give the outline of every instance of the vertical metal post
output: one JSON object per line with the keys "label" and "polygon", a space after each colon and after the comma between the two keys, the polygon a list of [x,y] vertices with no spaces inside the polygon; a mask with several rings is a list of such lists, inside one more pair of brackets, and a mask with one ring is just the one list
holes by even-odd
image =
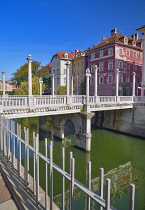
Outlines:
{"label": "vertical metal post", "polygon": [[[66,177],[62,176],[62,210],[65,210],[65,178]],[[65,148],[62,148],[62,168],[65,172]]]}
{"label": "vertical metal post", "polygon": [[[70,152],[70,177],[71,175],[71,159],[73,158],[73,154],[74,153]],[[71,207],[71,181],[70,183],[70,209]]]}
{"label": "vertical metal post", "polygon": [[1,123],[3,122],[1,122],[2,118],[2,115],[0,115],[0,150],[2,150],[2,127]]}
{"label": "vertical metal post", "polygon": [[6,73],[3,69],[2,74],[3,86],[3,96],[5,96],[5,73]]}
{"label": "vertical metal post", "polygon": [[110,183],[111,183],[110,179],[106,179],[106,204],[105,208],[106,210],[110,210]]}
{"label": "vertical metal post", "polygon": [[36,204],[38,207],[39,193],[39,162],[38,157],[39,159],[38,154],[38,144],[39,138],[38,133],[35,139],[35,170],[36,184]]}
{"label": "vertical metal post", "polygon": [[50,141],[50,209],[52,210],[53,208],[53,166],[52,168],[53,160],[53,143],[54,142]]}
{"label": "vertical metal post", "polygon": [[[91,163],[92,162],[88,161],[88,165],[87,176],[87,186],[90,191],[91,189]],[[87,210],[91,210],[90,209],[91,200],[88,194],[87,199]]]}
{"label": "vertical metal post", "polygon": [[70,190],[71,194],[70,193],[71,197],[70,195],[71,199],[71,203],[70,210],[73,210],[74,208],[74,175],[75,171],[74,173],[75,169],[75,160],[73,157],[71,160],[71,192]]}
{"label": "vertical metal post", "polygon": [[35,156],[36,146],[35,142],[36,142],[35,136],[35,132],[33,132],[33,145],[34,149],[33,160],[33,187],[34,195],[36,195],[36,177],[35,174],[36,176],[35,169]]}
{"label": "vertical metal post", "polygon": [[18,176],[19,174],[19,124],[17,122],[17,164]]}
{"label": "vertical metal post", "polygon": [[134,210],[134,206],[135,196],[135,185],[134,184],[130,184],[130,195],[129,206],[129,210]]}
{"label": "vertical metal post", "polygon": [[7,118],[6,121],[6,142],[7,156],[7,163],[9,160],[9,138],[8,125],[9,122]]}
{"label": "vertical metal post", "polygon": [[[45,164],[45,187],[46,185],[45,192],[45,209],[48,209],[48,197],[47,199],[48,193],[48,165],[46,161]],[[45,156],[47,160],[47,138],[45,138]]]}
{"label": "vertical metal post", "polygon": [[13,122],[13,162],[15,168],[15,135],[14,137],[15,131],[15,121],[11,121]]}
{"label": "vertical metal post", "polygon": [[27,131],[25,126],[24,129],[24,138],[25,142],[24,147],[24,177],[26,188],[27,186],[28,181],[27,178],[28,167],[27,162]]}
{"label": "vertical metal post", "polygon": [[27,127],[26,131],[27,137],[27,187],[29,184],[29,150],[28,146],[29,142],[29,130]]}
{"label": "vertical metal post", "polygon": [[[101,198],[103,199],[103,192],[104,178],[104,169],[102,168],[100,168],[100,180],[99,193]],[[100,210],[103,210],[103,207],[100,206]]]}
{"label": "vertical metal post", "polygon": [[3,137],[2,135],[3,141],[3,157],[5,154],[5,127],[4,129],[5,125],[5,120],[3,116]]}
{"label": "vertical metal post", "polygon": [[[19,166],[18,164],[19,172],[19,176],[21,176],[21,142],[20,139],[18,143],[19,143],[18,147],[19,147],[18,151],[19,150],[18,156],[19,156],[18,160],[19,158]],[[19,137],[21,140],[21,127],[20,123],[18,127],[19,131]]]}

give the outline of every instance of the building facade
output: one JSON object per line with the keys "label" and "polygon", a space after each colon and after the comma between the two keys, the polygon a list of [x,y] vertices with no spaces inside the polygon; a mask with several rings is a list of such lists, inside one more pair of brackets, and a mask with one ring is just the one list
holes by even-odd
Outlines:
{"label": "building facade", "polygon": [[136,95],[138,95],[141,80],[142,72],[142,40],[138,40],[138,33],[134,34],[130,37],[117,33],[117,29],[113,29],[111,32],[111,37],[108,38],[102,37],[102,42],[97,45],[87,49],[86,54],[87,58],[87,62],[86,66],[90,68],[91,73],[90,84],[90,95],[94,95],[94,65],[98,65],[98,95],[107,96],[116,95],[116,70],[119,69],[119,95],[132,95],[133,72],[137,73],[136,74]]}
{"label": "building facade", "polygon": [[59,52],[53,56],[51,62],[52,63],[51,76],[54,75],[54,94],[58,94],[58,87],[61,86],[66,86],[66,76],[67,72],[66,67],[66,62],[69,61],[69,76],[70,80],[68,81],[71,81],[72,71],[72,60],[74,56],[74,53],[60,52]]}
{"label": "building facade", "polygon": [[73,60],[73,65],[72,63],[73,69],[73,75],[74,87],[74,91],[76,95],[78,95],[82,94],[81,86],[80,88],[82,82],[84,82],[85,76],[86,63],[85,60],[85,53],[84,51],[76,50],[75,49],[75,54]]}

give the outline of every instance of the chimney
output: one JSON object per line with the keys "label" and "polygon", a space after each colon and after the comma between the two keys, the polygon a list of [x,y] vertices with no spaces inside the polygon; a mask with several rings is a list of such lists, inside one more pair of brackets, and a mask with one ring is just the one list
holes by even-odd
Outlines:
{"label": "chimney", "polygon": [[104,36],[102,36],[102,42],[106,40],[106,37]]}
{"label": "chimney", "polygon": [[111,30],[111,36],[113,36],[116,32],[117,34],[117,28],[115,28]]}
{"label": "chimney", "polygon": [[134,33],[136,34],[132,34],[131,37],[136,40],[140,39],[139,38],[139,37],[138,33]]}

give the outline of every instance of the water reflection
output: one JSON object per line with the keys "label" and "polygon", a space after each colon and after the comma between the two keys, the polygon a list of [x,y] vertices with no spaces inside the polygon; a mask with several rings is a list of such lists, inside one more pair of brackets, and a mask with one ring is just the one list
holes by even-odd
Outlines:
{"label": "water reflection", "polygon": [[[92,141],[91,152],[87,153],[80,149],[76,148],[72,145],[74,140],[71,136],[67,136],[66,140],[62,141],[58,139],[54,138],[53,133],[48,130],[44,131],[40,131],[39,126],[40,128],[38,117],[37,120],[31,120],[31,125],[28,125],[29,128],[35,122],[37,124],[32,126],[30,133],[34,131],[40,133],[40,151],[44,153],[44,140],[47,136],[48,140],[48,145],[50,140],[53,140],[54,144],[54,161],[57,165],[61,166],[61,149],[64,145],[66,153],[65,156],[66,171],[69,171],[69,152],[72,151],[75,159],[75,178],[82,182],[84,184],[86,184],[86,174],[87,162],[90,161],[92,162],[92,190],[97,193],[99,189],[99,168],[104,168],[105,172],[104,181],[107,177],[111,179],[111,204],[118,208],[123,210],[128,208],[129,198],[129,184],[133,182],[136,186],[136,209],[142,210],[145,209],[145,153],[145,141],[140,139],[127,136],[108,131],[102,130],[97,129],[92,131]],[[54,200],[61,209],[61,187],[62,177],[54,172]],[[79,189],[75,188],[75,209],[81,210],[85,209],[86,201],[86,197]],[[41,177],[40,182],[41,186],[45,189],[44,180],[44,174],[43,163],[40,162],[41,167],[40,176]],[[66,209],[69,209],[69,184],[66,180]],[[91,209],[98,209],[98,207],[92,200],[91,205],[92,205]],[[23,125],[28,123],[28,121],[25,122],[22,120]],[[48,158],[49,156],[49,149],[48,151]],[[51,128],[53,128],[52,124]]]}

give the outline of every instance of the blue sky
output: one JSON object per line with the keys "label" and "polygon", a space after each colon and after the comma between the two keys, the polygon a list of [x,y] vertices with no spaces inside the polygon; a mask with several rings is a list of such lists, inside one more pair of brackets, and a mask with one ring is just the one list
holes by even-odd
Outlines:
{"label": "blue sky", "polygon": [[43,63],[40,64],[45,65],[50,62],[52,55],[60,51],[69,52],[73,51],[75,49],[80,49],[84,50],[93,45],[98,44],[101,40],[102,36],[106,36],[108,38],[110,35],[110,30],[114,28],[118,28],[118,33],[121,33],[130,36],[130,34],[135,33],[137,28],[145,24],[145,0],[124,0],[120,1],[114,0],[103,0],[99,1],[95,0],[0,0],[0,25],[1,29],[0,36],[0,69],[6,71],[6,77],[7,79],[11,77],[11,73],[15,72],[20,66],[27,62],[26,58],[30,53],[35,60]]}

